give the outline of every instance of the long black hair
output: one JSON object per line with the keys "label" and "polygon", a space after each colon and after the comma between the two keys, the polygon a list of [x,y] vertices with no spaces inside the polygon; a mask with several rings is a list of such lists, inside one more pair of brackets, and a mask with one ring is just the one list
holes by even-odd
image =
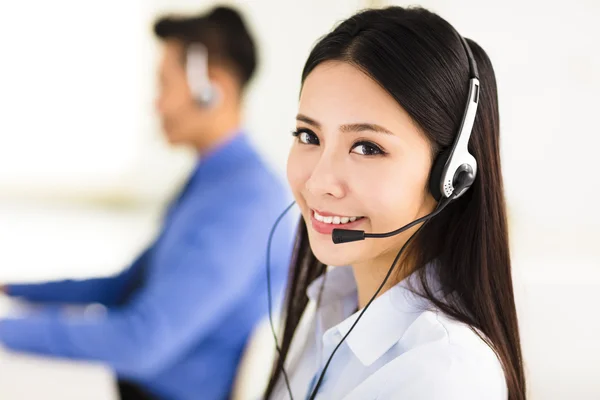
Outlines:
{"label": "long black hair", "polygon": [[[444,292],[454,294],[441,301],[428,287],[423,268],[419,270],[425,290],[423,294],[439,309],[451,317],[467,324],[480,334],[496,353],[503,367],[510,400],[526,399],[526,389],[512,281],[506,211],[500,160],[499,139],[499,119],[496,82],[491,62],[484,50],[473,41],[466,39],[478,66],[481,85],[479,105],[468,148],[478,161],[479,169],[474,185],[461,197],[447,206],[443,212],[423,226],[407,249],[406,258],[417,266],[423,266],[435,259],[440,266],[437,278]],[[422,8],[389,7],[384,9],[363,11],[344,21],[318,42],[310,54],[303,71],[302,82],[321,63],[333,60],[347,62],[360,69],[383,87],[411,117],[427,137],[436,156],[451,146],[456,137],[468,94],[469,66],[465,50],[457,33],[449,23],[437,15]],[[315,278],[324,273],[326,267],[317,260],[310,248],[305,222],[301,220],[286,295],[281,355],[275,365],[265,396],[269,398],[281,374],[280,367],[284,362],[301,316],[307,304],[306,288]]]}

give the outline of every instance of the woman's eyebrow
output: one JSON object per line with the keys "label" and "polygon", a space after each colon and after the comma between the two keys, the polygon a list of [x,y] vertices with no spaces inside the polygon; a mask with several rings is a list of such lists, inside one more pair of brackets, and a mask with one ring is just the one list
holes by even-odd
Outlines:
{"label": "woman's eyebrow", "polygon": [[350,124],[346,124],[341,126],[339,131],[346,132],[354,132],[371,131],[385,134],[389,135],[393,135],[393,133],[387,129],[379,125],[370,123],[354,123]]}
{"label": "woman's eyebrow", "polygon": [[321,126],[319,123],[312,119],[302,114],[298,114],[296,117],[296,120],[302,122],[306,123],[313,126],[317,128],[320,128]]}
{"label": "woman's eyebrow", "polygon": [[[379,125],[370,123],[353,123],[349,124],[345,124],[340,126],[340,132],[355,132],[370,131],[392,135],[394,134],[387,129]],[[303,122],[313,126],[317,128],[321,128],[321,124],[311,118],[307,116],[302,114],[298,114],[296,118],[297,121]]]}

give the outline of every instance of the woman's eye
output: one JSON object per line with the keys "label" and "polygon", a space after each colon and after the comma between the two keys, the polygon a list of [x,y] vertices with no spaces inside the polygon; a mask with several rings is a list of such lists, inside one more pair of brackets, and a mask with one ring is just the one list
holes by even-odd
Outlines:
{"label": "woman's eye", "polygon": [[292,134],[297,137],[300,142],[304,144],[317,145],[319,144],[319,140],[317,136],[312,132],[308,130],[299,130],[295,132]]}
{"label": "woman's eye", "polygon": [[386,153],[378,146],[373,143],[367,142],[359,142],[354,145],[351,151],[357,154],[368,156],[382,155]]}

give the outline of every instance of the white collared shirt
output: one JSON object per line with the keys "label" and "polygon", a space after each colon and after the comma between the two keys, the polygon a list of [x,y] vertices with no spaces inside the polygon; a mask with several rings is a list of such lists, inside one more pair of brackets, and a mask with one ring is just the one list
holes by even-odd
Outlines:
{"label": "white collared shirt", "polygon": [[[417,278],[413,275],[387,291],[374,301],[335,354],[325,376],[316,398],[322,400],[367,400],[372,399],[435,400],[504,400],[508,398],[505,378],[500,362],[493,351],[469,326],[449,318],[408,289],[407,282]],[[305,400],[308,396],[311,382],[325,364],[334,349],[358,317],[356,285],[351,267],[334,267],[310,285],[307,292],[310,301],[299,325],[286,362],[286,370],[290,378],[294,400]],[[273,399],[281,400],[290,398],[281,376]],[[320,291],[321,295],[320,306],[315,309]]]}

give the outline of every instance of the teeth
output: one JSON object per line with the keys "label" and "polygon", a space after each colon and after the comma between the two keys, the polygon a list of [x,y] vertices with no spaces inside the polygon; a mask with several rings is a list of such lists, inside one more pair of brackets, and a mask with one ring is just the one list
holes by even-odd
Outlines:
{"label": "teeth", "polygon": [[316,220],[324,223],[331,224],[345,224],[349,222],[353,222],[360,218],[361,217],[331,216],[323,216],[314,211],[314,216]]}

